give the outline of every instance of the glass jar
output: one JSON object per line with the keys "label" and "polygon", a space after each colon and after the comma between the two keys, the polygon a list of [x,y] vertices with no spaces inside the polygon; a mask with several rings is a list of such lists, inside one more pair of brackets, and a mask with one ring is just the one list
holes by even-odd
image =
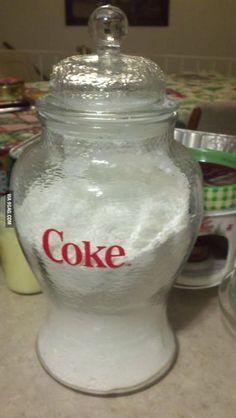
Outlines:
{"label": "glass jar", "polygon": [[135,390],[151,383],[165,373],[173,363],[176,353],[176,340],[167,320],[166,309],[168,293],[191,250],[199,228],[202,211],[201,175],[199,167],[185,148],[172,139],[176,117],[176,104],[166,99],[163,74],[157,64],[144,58],[120,55],[121,38],[127,33],[127,19],[120,9],[110,6],[101,6],[91,15],[89,27],[97,45],[97,54],[67,58],[54,67],[51,79],[51,95],[39,100],[38,111],[44,127],[41,140],[21,155],[13,169],[12,186],[14,193],[16,228],[29,262],[51,304],[50,314],[38,337],[37,348],[41,363],[54,378],[75,389],[98,394],[118,393]]}
{"label": "glass jar", "polygon": [[224,315],[224,322],[226,326],[235,338],[236,336],[236,266],[232,271],[224,277],[220,286],[219,287],[219,300],[220,306]]}

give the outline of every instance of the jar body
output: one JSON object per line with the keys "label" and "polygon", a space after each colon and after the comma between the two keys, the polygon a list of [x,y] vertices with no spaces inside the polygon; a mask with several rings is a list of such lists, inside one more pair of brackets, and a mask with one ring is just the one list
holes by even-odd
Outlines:
{"label": "jar body", "polygon": [[51,314],[38,335],[38,354],[43,365],[54,377],[63,383],[76,389],[101,394],[131,391],[148,384],[162,375],[172,364],[176,351],[175,339],[166,316],[166,302],[168,293],[197,236],[202,208],[200,173],[196,163],[184,148],[173,140],[174,118],[155,122],[103,122],[85,121],[76,126],[48,120],[40,143],[32,147],[20,157],[14,168],[13,183],[16,225],[21,242],[30,264],[51,302]]}

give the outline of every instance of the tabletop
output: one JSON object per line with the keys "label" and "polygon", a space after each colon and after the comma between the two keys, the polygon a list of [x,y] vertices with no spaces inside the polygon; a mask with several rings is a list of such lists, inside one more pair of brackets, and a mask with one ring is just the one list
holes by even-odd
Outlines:
{"label": "tabletop", "polygon": [[226,329],[222,320],[217,298],[217,288],[199,291],[174,289],[169,300],[169,318],[179,340],[179,351],[176,363],[169,373],[157,383],[147,389],[128,396],[98,397],[86,395],[67,388],[52,379],[41,367],[35,352],[35,338],[46,313],[46,302],[44,294],[24,296],[13,293],[7,289],[0,274],[0,308],[1,312],[0,337],[0,418],[165,418],[236,418],[236,398],[235,394],[236,378],[236,341]]}

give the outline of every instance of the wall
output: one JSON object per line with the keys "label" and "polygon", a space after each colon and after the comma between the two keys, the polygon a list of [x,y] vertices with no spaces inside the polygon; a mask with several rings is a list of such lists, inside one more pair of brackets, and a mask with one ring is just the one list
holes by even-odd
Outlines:
{"label": "wall", "polygon": [[[236,0],[170,0],[170,18],[168,27],[154,27],[130,28],[129,36],[124,47],[124,51],[135,52],[147,55],[168,53],[166,54],[174,54],[206,55],[232,57],[236,55],[236,26],[235,22],[236,10]],[[66,26],[64,22],[64,0],[1,0],[0,17],[0,41],[6,40],[19,49],[36,49],[73,50],[76,45],[85,44],[91,46],[86,27],[76,27]]]}

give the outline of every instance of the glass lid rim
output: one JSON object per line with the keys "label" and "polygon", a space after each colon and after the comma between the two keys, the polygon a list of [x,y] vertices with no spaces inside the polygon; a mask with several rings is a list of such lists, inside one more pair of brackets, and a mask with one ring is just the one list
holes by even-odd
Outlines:
{"label": "glass lid rim", "polygon": [[[179,107],[179,103],[176,101],[165,97],[161,103],[157,101],[151,105],[137,108],[125,108],[120,111],[113,108],[112,111],[92,109],[88,109],[84,110],[80,108],[76,109],[71,108],[67,109],[61,106],[58,106],[56,102],[53,103],[49,101],[53,95],[46,95],[48,96],[40,97],[37,101],[37,107],[39,115],[43,117],[52,117],[52,119],[61,119],[59,115],[67,115],[73,118],[74,117],[79,120],[84,119],[103,120],[105,121],[110,120],[114,121],[115,120],[126,120],[133,121],[147,119],[157,119],[166,115],[166,117],[170,116],[174,113],[176,113]],[[57,118],[53,117],[53,116],[58,116]]]}

